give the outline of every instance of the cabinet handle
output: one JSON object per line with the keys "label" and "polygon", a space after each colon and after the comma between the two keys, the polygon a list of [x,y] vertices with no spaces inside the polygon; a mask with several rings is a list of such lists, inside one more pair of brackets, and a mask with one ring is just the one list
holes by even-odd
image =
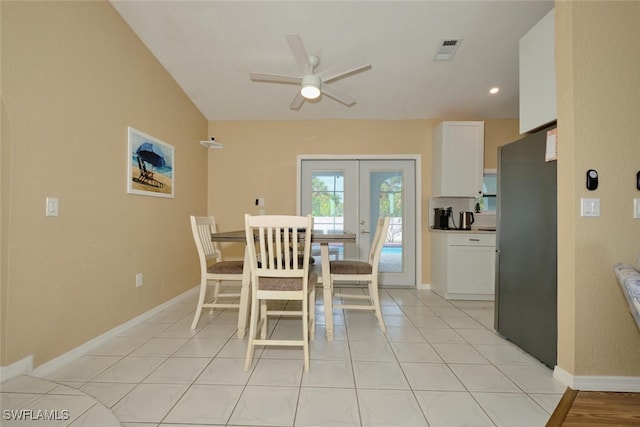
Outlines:
{"label": "cabinet handle", "polygon": [[469,241],[478,242],[480,241],[480,239],[474,238],[470,238]]}

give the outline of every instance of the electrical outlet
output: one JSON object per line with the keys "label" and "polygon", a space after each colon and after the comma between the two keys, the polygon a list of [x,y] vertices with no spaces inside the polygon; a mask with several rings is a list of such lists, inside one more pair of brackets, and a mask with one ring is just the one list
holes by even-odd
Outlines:
{"label": "electrical outlet", "polygon": [[634,201],[634,213],[633,217],[637,219],[640,218],[640,198],[635,198]]}
{"label": "electrical outlet", "polygon": [[264,209],[260,209],[259,211],[259,215],[264,215],[266,214],[266,210]]}
{"label": "electrical outlet", "polygon": [[143,284],[143,275],[142,273],[138,273],[137,275],[136,273],[136,287],[141,287]]}

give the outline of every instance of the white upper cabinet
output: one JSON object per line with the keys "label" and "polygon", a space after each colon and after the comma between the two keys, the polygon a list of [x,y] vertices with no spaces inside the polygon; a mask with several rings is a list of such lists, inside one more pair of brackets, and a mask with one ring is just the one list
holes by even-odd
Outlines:
{"label": "white upper cabinet", "polygon": [[552,10],[521,38],[519,46],[519,96],[520,134],[530,132],[546,125],[556,120],[557,116],[556,85],[554,36],[555,30],[554,10]]}
{"label": "white upper cabinet", "polygon": [[482,194],[484,151],[484,121],[449,121],[441,123],[434,129],[432,159],[432,197],[477,197]]}

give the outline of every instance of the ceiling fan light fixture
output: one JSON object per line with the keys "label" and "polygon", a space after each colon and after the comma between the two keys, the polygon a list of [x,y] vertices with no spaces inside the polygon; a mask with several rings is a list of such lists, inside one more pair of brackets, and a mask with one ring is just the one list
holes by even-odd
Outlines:
{"label": "ceiling fan light fixture", "polygon": [[300,92],[303,97],[307,99],[315,99],[319,97],[321,92],[320,91],[320,78],[314,75],[307,75],[302,78],[302,87]]}

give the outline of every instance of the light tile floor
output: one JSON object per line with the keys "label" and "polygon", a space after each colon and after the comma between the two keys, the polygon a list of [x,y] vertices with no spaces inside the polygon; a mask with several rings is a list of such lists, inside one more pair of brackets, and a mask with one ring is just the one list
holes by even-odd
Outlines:
{"label": "light tile floor", "polygon": [[[161,426],[460,426],[543,427],[566,388],[553,379],[551,370],[493,332],[493,302],[447,301],[432,292],[406,289],[382,289],[381,296],[388,335],[382,334],[372,312],[335,310],[335,341],[327,342],[324,336],[324,315],[320,299],[316,307],[318,327],[315,340],[311,344],[310,373],[304,373],[301,350],[270,347],[256,353],[250,372],[243,371],[246,340],[236,339],[237,311],[204,313],[196,330],[189,330],[195,305],[195,296],[176,304],[42,379],[29,376],[16,377],[1,384],[2,426],[134,426],[138,427]],[[284,337],[299,334],[299,321],[284,319],[272,324],[272,333]],[[36,411],[48,409],[56,421],[20,421],[13,419],[19,414],[32,418],[46,416]]]}

